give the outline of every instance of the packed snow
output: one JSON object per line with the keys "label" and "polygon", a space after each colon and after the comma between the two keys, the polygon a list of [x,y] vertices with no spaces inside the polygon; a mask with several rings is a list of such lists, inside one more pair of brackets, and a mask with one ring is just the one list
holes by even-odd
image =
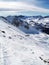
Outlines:
{"label": "packed snow", "polygon": [[4,22],[4,20],[0,20],[0,65],[49,65],[49,35],[45,34],[46,33],[39,32],[39,34],[27,34],[23,32],[16,27],[15,27],[12,25],[8,23]]}

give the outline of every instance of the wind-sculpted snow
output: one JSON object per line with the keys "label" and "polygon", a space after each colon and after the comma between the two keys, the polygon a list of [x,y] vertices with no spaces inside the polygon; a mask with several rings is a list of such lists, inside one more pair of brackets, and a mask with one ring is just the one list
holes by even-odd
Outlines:
{"label": "wind-sculpted snow", "polygon": [[[21,31],[17,28],[15,27],[10,24],[6,23],[2,20],[0,20],[0,65],[49,65],[49,51],[48,53],[49,49],[49,47],[48,49],[49,45],[48,41],[49,37],[49,36],[41,33],[37,34],[29,35],[28,33],[28,35]],[[45,41],[46,39],[47,41],[47,42]],[[48,45],[48,46],[47,48],[47,43]],[[46,43],[46,47],[45,45]]]}

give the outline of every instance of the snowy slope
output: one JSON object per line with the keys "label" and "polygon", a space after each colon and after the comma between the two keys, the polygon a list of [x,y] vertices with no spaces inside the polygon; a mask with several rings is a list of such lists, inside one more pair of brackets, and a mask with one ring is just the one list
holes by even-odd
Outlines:
{"label": "snowy slope", "polygon": [[[10,24],[6,23],[2,20],[0,20],[0,65],[49,65],[49,53],[47,52],[49,49],[47,50],[41,46],[38,45],[39,43],[41,45],[43,43],[38,41],[40,39],[36,39],[39,37],[35,36],[33,35],[35,34],[28,36],[26,35],[28,34],[26,34],[18,29],[18,28],[15,27]],[[42,37],[39,38],[42,39],[43,35],[45,36],[43,33]]]}
{"label": "snowy slope", "polygon": [[37,22],[39,23],[43,23],[41,24],[47,25],[45,24],[49,22],[49,18],[42,18],[42,19]]}

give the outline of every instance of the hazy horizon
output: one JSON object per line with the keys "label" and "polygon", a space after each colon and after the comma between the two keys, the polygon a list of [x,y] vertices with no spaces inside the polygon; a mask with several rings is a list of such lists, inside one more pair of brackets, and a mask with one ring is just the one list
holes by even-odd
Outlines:
{"label": "hazy horizon", "polygon": [[40,15],[45,16],[49,15],[49,1],[47,0],[24,0],[26,1],[22,0],[0,0],[0,16],[3,15],[1,16],[14,15],[20,15],[33,16]]}

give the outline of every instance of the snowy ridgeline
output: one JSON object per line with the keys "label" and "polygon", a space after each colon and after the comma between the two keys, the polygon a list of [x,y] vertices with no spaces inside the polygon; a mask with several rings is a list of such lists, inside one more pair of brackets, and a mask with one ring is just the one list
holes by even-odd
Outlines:
{"label": "snowy ridgeline", "polygon": [[45,33],[49,34],[49,16],[41,17],[43,16],[25,16],[19,15],[21,16],[8,16],[6,17],[0,16],[0,19],[4,20],[4,21],[9,23],[17,27],[24,32],[28,34],[39,34],[39,30]]}
{"label": "snowy ridgeline", "polygon": [[40,33],[36,34],[27,34],[23,32],[16,27],[15,27],[12,25],[8,23],[4,22],[4,20],[0,20],[0,65],[49,65],[49,35],[46,34],[39,31],[34,28],[32,29],[36,31],[33,32],[37,32],[37,31]]}

